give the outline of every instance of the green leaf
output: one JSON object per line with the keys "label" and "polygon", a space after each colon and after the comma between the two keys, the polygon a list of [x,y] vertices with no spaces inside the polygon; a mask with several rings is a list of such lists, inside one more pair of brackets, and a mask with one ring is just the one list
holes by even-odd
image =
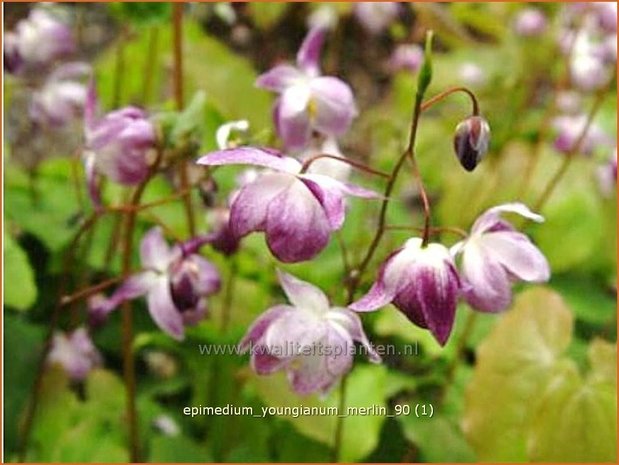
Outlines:
{"label": "green leaf", "polygon": [[26,254],[10,235],[5,232],[4,238],[5,254],[4,301],[7,306],[20,310],[25,310],[31,307],[35,303],[37,296],[37,289],[35,281],[34,274]]}
{"label": "green leaf", "polygon": [[[359,461],[371,453],[377,445],[381,427],[385,419],[385,415],[350,415],[344,419],[341,454],[341,460],[348,462]],[[387,371],[384,366],[372,365],[357,366],[348,376],[346,407],[367,408],[371,406],[386,407],[385,391],[386,389]],[[280,407],[297,407],[301,404],[307,407],[329,408],[339,406],[339,391],[336,387],[325,400],[316,396],[306,397],[302,399],[291,390],[284,374],[280,373],[269,377],[255,377],[254,382],[257,393],[267,406]],[[279,417],[291,424],[298,432],[316,441],[333,447],[336,424],[336,415],[302,415],[297,418],[289,417]]]}
{"label": "green leaf", "polygon": [[575,368],[566,370],[561,376],[556,376],[541,396],[540,405],[532,421],[527,443],[530,460],[544,462],[576,462],[583,463],[616,462],[617,449],[617,410],[616,383],[583,381]]}
{"label": "green leaf", "polygon": [[536,288],[520,295],[511,311],[504,316],[478,350],[478,362],[467,392],[463,428],[468,439],[482,461],[602,462],[616,462],[617,407],[616,392],[616,346],[599,340],[592,342],[588,351],[590,370],[585,376],[581,374],[576,363],[564,355],[571,339],[573,323],[571,312],[557,293],[543,288]]}
{"label": "green leaf", "polygon": [[505,314],[487,338],[478,348],[475,371],[467,390],[463,426],[466,436],[482,461],[523,461],[527,458],[526,449],[525,429],[542,391],[552,377],[562,354],[569,344],[572,332],[572,315],[560,296],[556,293],[541,287],[530,290],[519,295],[512,310]]}
{"label": "green leaf", "polygon": [[32,433],[31,448],[28,452],[30,461],[75,462],[123,462],[127,460],[128,454],[126,450],[126,431],[124,391],[121,381],[111,372],[100,370],[93,371],[86,382],[85,400],[81,400],[69,387],[69,382],[64,372],[57,367],[46,372],[43,380],[37,417]]}
{"label": "green leaf", "polygon": [[409,441],[413,442],[420,451],[419,461],[428,462],[475,462],[475,456],[470,446],[466,441],[460,428],[446,417],[442,416],[435,416],[431,418],[417,418],[414,414],[409,415],[402,415],[397,417],[402,427],[405,436]]}
{"label": "green leaf", "polygon": [[152,439],[152,444],[149,458],[150,462],[203,463],[213,462],[212,456],[208,450],[191,439],[181,435],[172,437],[159,435]]}
{"label": "green leaf", "polygon": [[23,315],[8,312],[4,313],[4,344],[5,350],[12,355],[5,358],[5,371],[11,375],[5,378],[4,405],[5,423],[5,453],[10,453],[16,450],[18,446],[18,429],[22,420],[21,416],[29,396],[35,375],[33,368],[37,363],[41,353],[44,335],[42,329],[24,320]]}
{"label": "green leaf", "polygon": [[219,111],[229,120],[248,119],[252,132],[257,133],[266,128],[270,128],[272,98],[268,92],[255,88],[255,82],[257,75],[249,61],[237,55],[225,45],[217,40],[204,34],[203,30],[198,24],[187,21],[185,27],[186,41],[184,50],[185,58],[185,71],[188,91],[204,90]]}

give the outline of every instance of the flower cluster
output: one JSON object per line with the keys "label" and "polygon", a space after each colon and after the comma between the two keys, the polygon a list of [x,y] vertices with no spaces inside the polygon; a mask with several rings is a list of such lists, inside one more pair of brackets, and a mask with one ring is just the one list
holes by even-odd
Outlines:
{"label": "flower cluster", "polygon": [[[513,212],[535,221],[543,221],[540,216],[532,213],[523,204],[506,204],[490,209],[476,220],[468,237],[450,250],[438,243],[423,244],[421,238],[412,238],[390,256],[382,265],[375,283],[366,296],[351,305],[351,309],[363,312],[375,310],[391,302],[418,326],[429,329],[440,344],[445,344],[452,330],[458,298],[462,296],[476,310],[484,312],[497,312],[505,310],[511,302],[511,285],[514,281],[543,282],[549,279],[549,267],[545,258],[524,234],[518,232],[499,216],[503,212]],[[455,258],[458,254],[462,256],[461,272],[456,271]]]}

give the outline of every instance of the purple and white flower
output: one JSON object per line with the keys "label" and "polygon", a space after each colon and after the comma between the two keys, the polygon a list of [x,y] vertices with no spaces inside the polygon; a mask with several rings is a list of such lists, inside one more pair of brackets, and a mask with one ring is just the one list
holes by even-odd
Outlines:
{"label": "purple and white flower", "polygon": [[325,29],[315,28],[309,32],[297,54],[297,67],[286,64],[278,65],[260,76],[256,82],[256,86],[281,94],[274,106],[274,118],[276,129],[288,149],[303,149],[309,142],[313,130],[325,135],[338,136],[346,132],[357,114],[357,110],[351,88],[343,81],[335,77],[320,75],[319,57],[324,38]]}
{"label": "purple and white flower", "polygon": [[83,114],[87,93],[87,87],[84,82],[92,72],[89,64],[77,62],[61,65],[52,72],[42,87],[33,92],[29,110],[32,120],[44,126],[62,126],[78,118]]}
{"label": "purple and white flower", "polygon": [[370,360],[376,363],[380,362],[380,357],[373,349],[365,334],[359,316],[349,309],[340,307],[331,307],[327,297],[320,289],[289,274],[278,271],[279,280],[289,300],[292,305],[276,305],[261,315],[250,328],[240,343],[241,350],[250,352],[252,369],[259,375],[268,375],[280,370],[286,370],[291,385],[295,392],[302,395],[318,392],[325,393],[352,367],[355,341],[361,343],[367,351]]}
{"label": "purple and white flower", "polygon": [[400,13],[400,5],[396,2],[359,2],[354,4],[354,14],[361,25],[370,33],[376,35],[381,33],[391,25],[396,19]]}
{"label": "purple and white flower", "polygon": [[417,44],[401,44],[396,47],[391,56],[389,62],[389,67],[392,72],[403,70],[409,71],[415,74],[419,69],[423,61],[424,53],[422,47]]}
{"label": "purple and white flower", "polygon": [[526,8],[517,14],[514,24],[515,33],[523,37],[536,37],[542,35],[545,31],[547,27],[547,19],[543,12],[535,8]]}
{"label": "purple and white flower", "polygon": [[515,230],[511,224],[501,218],[501,213],[516,213],[528,219],[542,223],[543,217],[532,212],[522,203],[510,203],[491,208],[481,215],[474,223],[469,237],[453,246],[451,251],[454,256],[462,254],[461,275],[463,282],[463,294],[466,300],[474,309],[484,312],[499,312],[504,310],[510,305],[512,296],[512,282],[523,281],[536,283],[545,282],[550,278],[550,266],[543,254],[529,239],[526,235]]}
{"label": "purple and white flower", "polygon": [[53,337],[51,344],[51,348],[47,357],[47,365],[60,365],[72,381],[83,381],[91,371],[102,364],[102,359],[100,354],[94,345],[86,329],[81,327],[68,334],[69,333],[56,332]]}
{"label": "purple and white flower", "polygon": [[197,163],[202,165],[213,166],[237,164],[248,164],[265,167],[271,170],[262,174],[254,181],[242,187],[231,203],[230,228],[235,237],[240,238],[254,231],[265,231],[267,244],[273,255],[283,262],[297,262],[311,259],[325,248],[332,232],[340,229],[345,219],[345,194],[363,198],[378,198],[376,193],[351,184],[344,183],[327,176],[319,174],[301,173],[302,165],[295,159],[284,156],[273,150],[248,147],[240,147],[211,153],[200,158]]}
{"label": "purple and white flower", "polygon": [[100,201],[98,189],[97,174],[103,174],[115,182],[124,185],[136,185],[143,181],[149,173],[149,155],[154,148],[156,141],[156,134],[154,126],[149,120],[145,112],[135,107],[126,107],[109,113],[97,120],[96,115],[97,101],[94,85],[92,83],[88,90],[85,108],[85,149],[83,156],[90,195],[96,206],[100,205]]}
{"label": "purple and white flower", "polygon": [[24,71],[34,71],[48,66],[58,59],[73,53],[75,45],[72,33],[69,27],[44,8],[39,7],[31,10],[28,17],[18,22],[14,32],[8,32],[5,37],[5,46],[4,50],[5,64],[7,71],[14,73],[20,73]]}
{"label": "purple and white flower", "polygon": [[[567,154],[571,153],[574,149],[584,131],[587,127],[587,123],[588,117],[582,113],[577,115],[565,115],[557,117],[553,121],[553,126],[556,132],[556,137],[554,141],[554,146],[557,151]],[[609,137],[597,123],[592,122],[580,144],[579,151],[586,155],[590,155],[600,146],[609,144]]]}
{"label": "purple and white flower", "polygon": [[156,325],[175,339],[180,340],[184,338],[185,326],[194,325],[203,319],[207,312],[206,297],[218,291],[220,287],[220,278],[217,270],[212,264],[196,252],[206,241],[200,238],[170,247],[166,242],[159,227],[155,227],[146,233],[141,243],[140,254],[143,271],[131,276],[108,298],[97,296],[90,300],[90,317],[93,324],[99,323],[122,302],[146,295],[149,312]]}
{"label": "purple and white flower", "polygon": [[359,312],[373,311],[392,303],[405,314],[410,321],[423,328],[429,329],[442,346],[446,343],[452,330],[460,287],[460,280],[452,257],[446,247],[437,243],[431,243],[424,247],[420,238],[411,238],[399,249],[390,255],[380,268],[377,280],[366,295],[348,307]]}

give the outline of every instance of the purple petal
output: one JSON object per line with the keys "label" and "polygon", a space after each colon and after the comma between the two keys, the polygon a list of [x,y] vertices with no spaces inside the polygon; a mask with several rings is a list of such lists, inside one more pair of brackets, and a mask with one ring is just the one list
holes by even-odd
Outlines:
{"label": "purple petal", "polygon": [[184,326],[181,314],[175,306],[173,302],[169,282],[167,276],[159,276],[156,282],[150,290],[147,296],[147,302],[150,315],[159,328],[175,339],[181,341],[184,337]]}
{"label": "purple petal", "polygon": [[323,208],[329,222],[331,230],[335,231],[341,228],[345,219],[345,204],[344,197],[338,189],[328,188],[324,188],[320,185],[306,176],[301,176],[300,178],[316,198]]}
{"label": "purple petal", "polygon": [[147,294],[153,285],[156,284],[156,274],[152,272],[148,271],[128,277],[120,287],[107,299],[101,295],[96,295],[91,298],[88,303],[89,309],[89,320],[91,324],[98,325],[102,323],[110,312],[117,308],[121,303],[141,296]]}
{"label": "purple petal", "polygon": [[102,207],[102,203],[100,191],[100,185],[96,171],[96,160],[95,162],[96,155],[91,151],[86,151],[83,157],[84,168],[87,185],[87,191],[95,209],[99,209]]}
{"label": "purple petal", "polygon": [[201,299],[194,308],[190,309],[186,309],[181,312],[182,321],[184,326],[193,326],[197,324],[203,320],[206,316],[208,312],[208,308],[204,299]]}
{"label": "purple petal", "polygon": [[296,307],[308,309],[318,315],[326,313],[329,309],[329,302],[323,291],[309,283],[308,283],[280,270],[277,270],[278,278],[290,302]]}
{"label": "purple petal", "polygon": [[152,227],[143,237],[140,246],[140,257],[143,268],[154,270],[161,272],[166,272],[173,259],[179,255],[177,251],[173,252],[168,245],[164,238],[160,227]]}
{"label": "purple petal", "polygon": [[229,223],[231,231],[234,237],[240,238],[253,231],[257,231],[264,230],[266,226],[267,212],[269,205],[280,193],[288,188],[296,180],[288,175],[276,173],[267,173],[262,175],[255,181],[243,187],[233,201],[231,207]]}
{"label": "purple petal", "polygon": [[373,348],[364,331],[361,320],[357,314],[349,309],[336,307],[331,309],[329,316],[330,321],[340,325],[346,330],[352,339],[362,344],[367,350],[370,361],[377,363],[381,363],[381,357]]}
{"label": "purple petal", "polygon": [[276,356],[269,354],[266,348],[263,347],[256,349],[256,353],[251,357],[250,362],[252,368],[258,375],[269,375],[283,368],[289,363],[289,359],[285,358],[280,358]]}
{"label": "purple petal", "polygon": [[212,294],[220,290],[221,284],[221,279],[217,268],[210,262],[204,258],[198,255],[192,255],[185,260],[189,261],[197,267],[197,291],[199,294],[204,296]]}
{"label": "purple petal", "polygon": [[213,166],[241,164],[247,164],[261,166],[278,171],[290,173],[296,173],[301,169],[301,164],[297,161],[289,157],[282,156],[275,151],[251,147],[239,147],[235,148],[212,152],[198,159],[197,163],[202,165]]}
{"label": "purple petal", "polygon": [[501,213],[516,213],[528,219],[538,222],[543,222],[544,218],[540,215],[533,213],[526,205],[516,202],[501,205],[491,208],[481,215],[475,222],[472,228],[472,233],[482,233],[493,227],[500,219]]}
{"label": "purple petal", "polygon": [[287,148],[293,150],[302,149],[306,147],[309,142],[311,134],[311,129],[310,118],[308,108],[310,97],[309,88],[301,85],[291,87],[284,92],[282,96],[278,101],[274,110],[275,124],[279,134]]}
{"label": "purple petal", "polygon": [[250,327],[245,335],[239,343],[239,349],[243,352],[252,349],[252,346],[260,344],[265,332],[273,322],[282,316],[287,312],[294,311],[294,308],[286,305],[279,305],[269,309],[258,317]]}
{"label": "purple petal", "polygon": [[282,64],[284,65],[278,65],[258,77],[256,81],[256,86],[268,90],[276,92],[283,92],[288,87],[294,84],[296,80],[303,78],[303,74],[296,68],[290,65]]}
{"label": "purple petal", "polygon": [[470,243],[464,248],[462,260],[462,273],[465,284],[471,285],[463,287],[463,293],[468,303],[477,310],[485,312],[498,312],[507,308],[511,301],[511,284],[505,270],[488,252],[486,248]]}
{"label": "purple petal", "polygon": [[394,305],[402,311],[410,321],[419,326],[430,330],[441,345],[445,344],[451,332],[454,320],[459,286],[459,280],[454,268],[446,264],[442,267],[423,264],[417,264],[410,269],[410,278],[399,291],[394,301]]}
{"label": "purple petal", "polygon": [[305,348],[314,346],[317,342],[324,338],[329,328],[326,320],[320,318],[301,308],[295,307],[293,311],[288,312],[282,315],[270,325],[264,336],[263,344],[267,346],[273,355],[277,355],[281,357],[294,357],[300,355]]}
{"label": "purple petal", "polygon": [[373,311],[385,306],[394,299],[398,291],[400,282],[405,274],[409,263],[407,255],[400,254],[405,250],[401,248],[392,253],[383,263],[379,270],[377,279],[366,295],[357,301],[348,306],[349,308],[358,312],[364,312]]}
{"label": "purple petal", "polygon": [[283,262],[292,263],[311,259],[326,247],[330,237],[330,226],[325,213],[321,205],[302,182],[296,180],[288,188],[280,192],[269,204],[267,209],[266,234],[267,243],[273,255]]}
{"label": "purple petal", "polygon": [[95,83],[94,79],[91,79],[87,89],[86,99],[84,109],[84,116],[85,126],[88,128],[93,128],[96,120],[97,109],[98,107],[98,102]]}
{"label": "purple petal", "polygon": [[297,54],[297,65],[308,74],[315,76],[319,75],[320,71],[320,67],[319,63],[321,51],[323,44],[326,30],[321,27],[315,27],[309,31],[302,44]]}
{"label": "purple petal", "polygon": [[358,114],[352,91],[348,85],[340,79],[332,77],[319,77],[311,81],[312,95],[315,100],[316,107],[314,125],[319,132],[329,135],[341,135],[347,131],[356,115]]}
{"label": "purple petal", "polygon": [[483,247],[512,274],[522,280],[530,282],[546,282],[550,277],[550,270],[549,265],[546,259],[539,249],[533,245],[526,235],[518,232],[508,232],[485,233],[479,240],[483,242]]}

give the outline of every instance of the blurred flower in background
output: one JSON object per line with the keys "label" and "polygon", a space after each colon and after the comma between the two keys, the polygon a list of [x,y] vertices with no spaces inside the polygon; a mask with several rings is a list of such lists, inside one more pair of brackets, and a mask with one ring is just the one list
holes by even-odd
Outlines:
{"label": "blurred flower in background", "polygon": [[94,345],[86,329],[81,327],[69,333],[56,332],[53,337],[50,351],[47,358],[48,365],[58,365],[65,371],[71,380],[76,381],[83,381],[91,371],[102,364],[102,359],[100,353]]}
{"label": "blurred flower in background", "polygon": [[400,13],[400,5],[396,2],[359,2],[354,4],[354,13],[360,24],[371,34],[379,34],[389,27],[396,19]]}

